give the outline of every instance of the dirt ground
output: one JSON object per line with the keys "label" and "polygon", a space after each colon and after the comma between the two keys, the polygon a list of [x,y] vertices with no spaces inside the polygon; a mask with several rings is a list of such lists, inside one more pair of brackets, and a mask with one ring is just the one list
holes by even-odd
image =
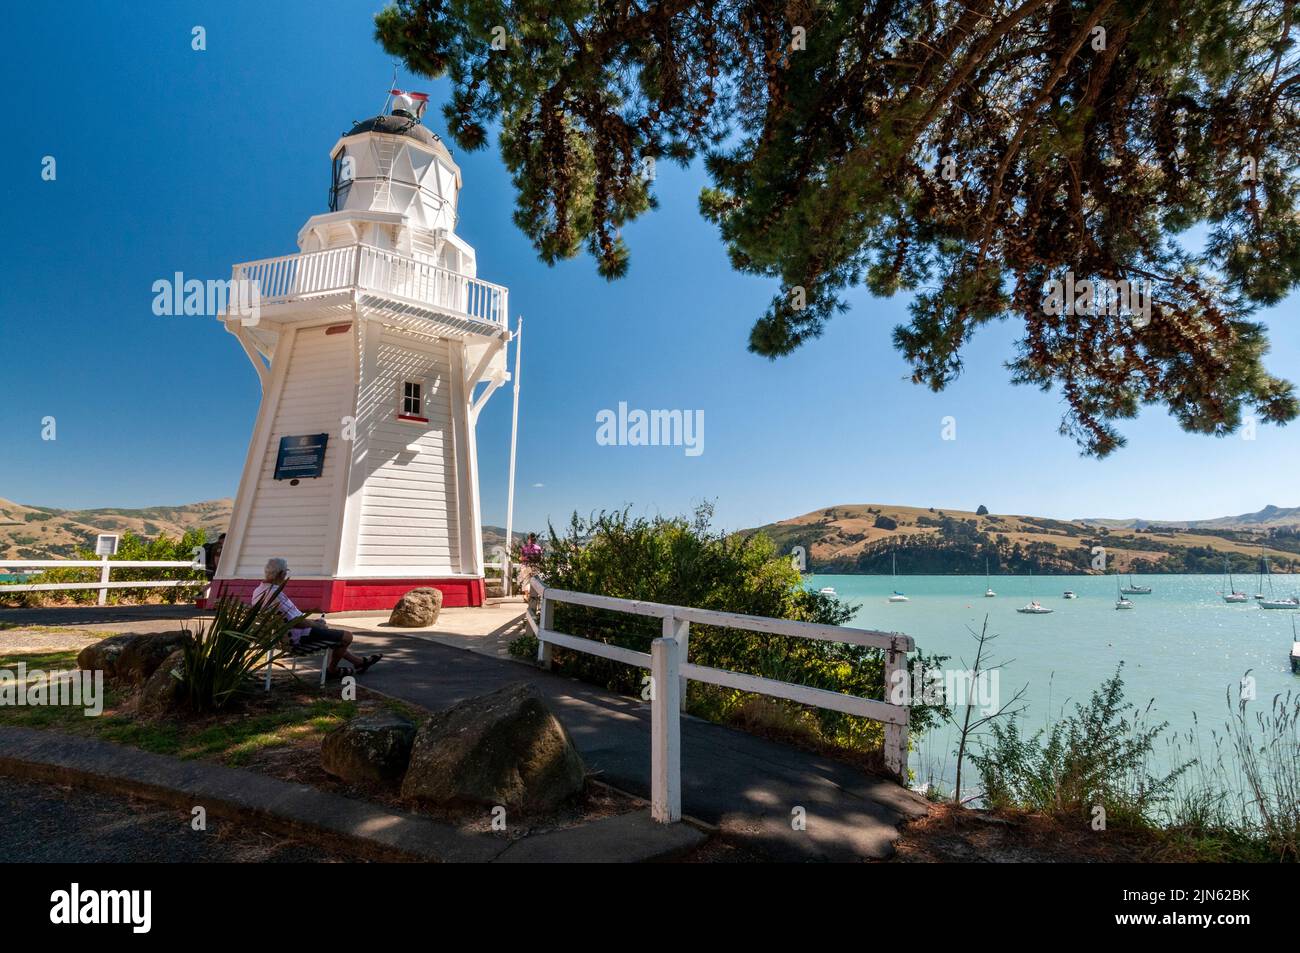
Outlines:
{"label": "dirt ground", "polygon": [[1151,861],[1149,840],[1136,831],[1093,831],[1085,825],[1070,828],[1050,819],[1033,815],[1010,817],[945,805],[935,805],[929,815],[904,825],[893,862],[1059,863],[1118,862]]}

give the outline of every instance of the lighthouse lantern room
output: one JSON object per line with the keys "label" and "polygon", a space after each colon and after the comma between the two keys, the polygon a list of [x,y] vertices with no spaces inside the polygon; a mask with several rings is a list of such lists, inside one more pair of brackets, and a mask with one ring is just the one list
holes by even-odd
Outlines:
{"label": "lighthouse lantern room", "polygon": [[332,148],[329,212],[310,217],[298,234],[298,254],[237,264],[231,276],[242,306],[220,318],[246,351],[260,380],[262,397],[213,591],[247,595],[261,579],[268,558],[284,557],[293,572],[286,591],[300,608],[327,611],[389,609],[408,589],[430,585],[442,590],[447,606],[480,605],[485,592],[476,447],[476,418],[493,391],[507,380],[507,288],[478,279],[475,251],[455,233],[461,172],[444,143],[419,121],[426,97],[394,91],[391,112],[354,125]]}

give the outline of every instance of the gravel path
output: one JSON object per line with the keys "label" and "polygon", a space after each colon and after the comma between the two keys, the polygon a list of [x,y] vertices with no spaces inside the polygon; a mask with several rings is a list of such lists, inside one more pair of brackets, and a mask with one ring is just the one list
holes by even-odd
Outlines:
{"label": "gravel path", "polygon": [[209,818],[206,832],[192,831],[190,814],[136,799],[0,776],[0,863],[95,862],[214,862],[276,863],[331,862],[347,860],[315,845]]}

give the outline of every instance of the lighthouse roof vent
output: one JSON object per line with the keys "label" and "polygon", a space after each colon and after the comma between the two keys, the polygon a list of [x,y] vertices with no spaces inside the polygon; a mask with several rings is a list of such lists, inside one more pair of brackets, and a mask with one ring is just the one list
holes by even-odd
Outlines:
{"label": "lighthouse roof vent", "polygon": [[451,153],[439,137],[413,117],[401,110],[397,110],[390,114],[378,116],[356,123],[351,130],[343,135],[348,137],[370,132],[407,136],[430,148],[436,153],[442,153],[451,160]]}

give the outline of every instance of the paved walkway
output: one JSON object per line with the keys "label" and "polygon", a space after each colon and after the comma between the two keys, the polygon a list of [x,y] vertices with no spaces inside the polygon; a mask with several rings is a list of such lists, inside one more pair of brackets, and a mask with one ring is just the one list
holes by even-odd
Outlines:
{"label": "paved walkway", "polygon": [[78,606],[7,609],[0,609],[0,656],[40,652],[75,651],[113,634],[174,631],[184,625],[192,629],[203,614],[192,605],[149,606]]}
{"label": "paved walkway", "polygon": [[[699,846],[706,836],[688,825],[660,825],[651,820],[648,809],[601,818],[573,827],[511,839],[500,834],[467,830],[426,816],[336,795],[316,788],[210,762],[181,760],[103,741],[26,728],[0,727],[0,773],[47,782],[66,782],[151,798],[187,811],[202,805],[210,817],[225,817],[263,825],[282,833],[326,840],[332,847],[344,846],[346,856],[450,862],[639,862],[674,856]],[[0,827],[0,856],[9,839]],[[84,860],[75,853],[64,860]]]}
{"label": "paved walkway", "polygon": [[[846,764],[687,716],[682,723],[684,813],[742,837],[755,849],[780,859],[875,860],[891,856],[901,820],[928,812],[924,799],[894,783],[859,771]],[[384,652],[385,660],[360,680],[363,686],[437,710],[518,681],[534,682],[571,733],[590,770],[610,784],[644,797],[649,797],[650,747],[650,705],[510,660],[504,648],[520,631],[519,606],[507,604],[479,609],[445,609],[434,627],[426,630],[391,630],[382,616],[330,616],[330,623],[354,630],[359,652]],[[84,608],[0,611],[0,624],[86,625],[96,630],[141,631],[174,628],[177,620],[194,616],[192,607]],[[803,808],[807,830],[794,830],[791,821],[795,808]]]}
{"label": "paved walkway", "polygon": [[[687,716],[682,721],[683,813],[738,835],[764,853],[783,860],[840,860],[881,859],[891,855],[901,819],[927,813],[924,800],[891,781],[866,775],[847,765]],[[387,634],[357,631],[355,644],[363,653],[383,652],[386,659],[359,680],[363,686],[436,710],[522,680],[535,683],[570,732],[589,769],[614,786],[648,798],[650,754],[650,708],[647,704],[516,662],[499,660],[437,643],[431,635]],[[807,830],[793,830],[792,811],[803,807]]]}
{"label": "paved walkway", "polygon": [[331,625],[355,631],[379,635],[396,634],[422,636],[444,644],[500,659],[510,659],[508,644],[528,631],[524,618],[522,603],[506,602],[477,608],[443,608],[433,626],[422,628],[398,628],[388,625],[389,613],[375,614],[334,614],[327,617]]}

